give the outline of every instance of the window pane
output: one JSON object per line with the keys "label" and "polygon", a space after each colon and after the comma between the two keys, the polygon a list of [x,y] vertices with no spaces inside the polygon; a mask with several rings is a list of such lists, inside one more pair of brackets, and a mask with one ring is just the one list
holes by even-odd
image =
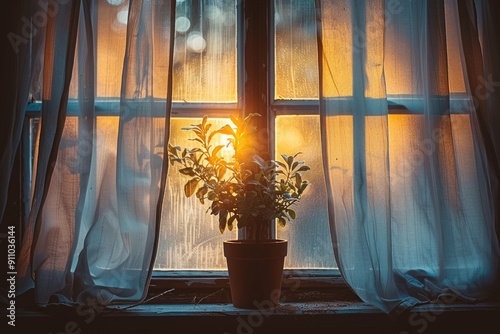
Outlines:
{"label": "window pane", "polygon": [[174,59],[173,97],[175,101],[194,102],[237,102],[237,47],[236,0],[177,0],[176,17],[176,33]]}
{"label": "window pane", "polygon": [[[193,196],[187,199],[184,193],[184,184],[189,180],[178,172],[178,165],[169,166],[169,170],[163,205],[162,220],[159,243],[155,265],[155,269],[168,270],[226,270],[226,261],[223,255],[223,240],[237,238],[236,229],[231,232],[226,231],[222,235],[219,230],[217,217],[211,215],[206,211],[211,203],[207,201],[204,206]],[[171,120],[171,141],[172,145],[184,147],[195,147],[194,143],[188,139],[194,136],[180,128],[194,124],[199,124],[201,119],[176,118]],[[228,123],[228,119],[211,119],[214,129]],[[227,156],[232,155],[227,148]],[[221,137],[221,143],[225,139]]]}
{"label": "window pane", "polygon": [[303,174],[303,179],[308,180],[311,184],[306,190],[302,199],[294,209],[297,214],[297,218],[287,223],[284,228],[277,226],[277,237],[289,240],[288,254],[285,260],[285,267],[290,268],[324,268],[336,268],[334,257],[327,216],[327,210],[325,180],[322,165],[322,159],[320,145],[319,116],[307,115],[305,116],[279,116],[276,120],[276,149],[277,155],[284,154],[291,155],[301,151],[300,159],[312,169]]}
{"label": "window pane", "polygon": [[[173,101],[192,102],[237,102],[237,41],[236,0],[177,0],[175,43],[173,66]],[[98,98],[116,98],[120,96],[124,57],[125,53],[129,1],[125,0],[107,1],[98,1],[96,7],[96,30],[97,34],[96,55],[96,92]],[[75,99],[78,95],[77,88],[78,70],[76,58],[70,96]],[[165,92],[167,87],[155,87],[155,90]],[[162,72],[154,75],[161,76]]]}
{"label": "window pane", "polygon": [[[97,98],[117,98],[120,96],[123,66],[125,51],[128,11],[129,1],[96,1],[97,7],[97,25],[96,23],[97,37],[96,53],[97,63],[96,76]],[[73,76],[73,81],[78,77]],[[75,58],[75,68],[77,63]]]}
{"label": "window pane", "polygon": [[275,65],[275,99],[313,99],[318,98],[318,63],[316,35],[314,0],[275,0],[275,34],[274,39]]}

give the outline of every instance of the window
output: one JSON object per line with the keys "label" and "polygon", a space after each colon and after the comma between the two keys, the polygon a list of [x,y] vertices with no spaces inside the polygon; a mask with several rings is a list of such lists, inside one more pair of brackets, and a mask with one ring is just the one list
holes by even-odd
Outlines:
{"label": "window", "polygon": [[[189,144],[188,138],[181,128],[196,122],[205,114],[218,119],[221,125],[227,121],[228,114],[235,114],[245,109],[263,113],[267,121],[263,125],[269,134],[270,147],[276,157],[280,154],[301,151],[303,159],[311,166],[322,166],[322,160],[320,148],[318,106],[318,77],[315,12],[313,0],[283,0],[265,1],[266,6],[255,5],[254,1],[220,0],[177,0],[176,35],[174,61],[173,112],[171,122],[170,141],[183,146]],[[219,234],[216,218],[208,214],[195,198],[186,198],[182,192],[183,181],[177,173],[169,173],[164,203],[163,222],[155,267],[158,272],[181,271],[220,271],[225,269],[221,240],[236,238],[236,231]],[[98,1],[95,13],[97,23],[97,93],[96,108],[99,113],[98,130],[112,138],[117,136],[117,124],[114,116],[118,111],[128,6],[128,1]],[[310,173],[306,176],[312,183],[298,209],[298,217],[284,228],[276,227],[276,237],[291,240],[285,265],[287,269],[314,270],[331,270],[336,268],[332,250],[326,208],[326,193],[323,173]],[[407,75],[414,75],[410,48],[395,47],[404,44],[404,38],[411,39],[414,33],[407,24],[412,14],[410,5],[395,18],[387,17],[386,43],[391,52],[387,53],[385,64],[387,92],[392,110],[391,121],[403,124],[405,118],[418,116],[420,106],[418,100],[409,95],[415,90],[402,84],[400,69],[409,69]],[[449,84],[457,105],[456,112],[460,112],[460,99],[465,90],[458,52],[458,36],[450,33],[447,43],[450,67]],[[37,103],[29,106],[31,125],[26,135],[30,137],[28,151],[36,150]],[[70,100],[78,97],[78,69],[75,65],[70,95]],[[453,31],[455,14],[450,13],[451,20],[447,20],[447,30]],[[403,127],[400,134],[409,142],[412,133]],[[79,104],[69,101],[68,118]],[[72,141],[68,134],[62,143],[71,147]],[[35,86],[33,99],[40,99]]]}
{"label": "window", "polygon": [[[267,33],[270,38],[255,38],[255,49],[268,51],[265,56],[256,61],[267,61],[268,70],[266,74],[268,85],[261,91],[265,92],[270,122],[269,126],[275,154],[302,151],[304,160],[312,166],[322,166],[322,159],[319,148],[318,85],[318,76],[315,11],[313,0],[276,0],[267,2],[268,8],[258,8],[260,15],[267,19],[271,28]],[[222,239],[234,237],[234,233],[218,234],[216,219],[208,216],[195,200],[187,200],[182,193],[182,183],[175,174],[170,180],[165,205],[167,214],[165,228],[156,265],[158,269],[176,270],[199,269],[221,270],[225,268],[225,261],[222,254]],[[297,220],[275,231],[278,237],[291,240],[285,266],[289,269],[331,269],[336,267],[333,255],[326,212],[326,192],[323,188],[324,176],[320,173],[309,173],[312,185],[299,207]],[[414,80],[401,80],[400,68],[411,69],[411,49],[397,47],[403,36],[410,40],[414,33],[408,24],[413,14],[410,6],[404,6],[402,12],[387,20],[388,29],[387,37],[388,49],[395,50],[388,55],[385,66],[387,77],[387,92],[394,115],[390,116],[392,124],[399,124],[407,142],[411,142],[411,132],[404,120],[418,115],[421,111],[418,101],[411,96],[416,89],[400,84],[404,82],[410,83]],[[250,65],[258,66],[255,59],[246,58],[241,21],[224,43],[236,46],[243,54],[235,52],[236,76],[233,81],[239,95],[234,110],[240,110],[248,92],[243,86],[243,78]],[[446,25],[451,37],[447,41],[449,62],[457,65],[450,66],[449,83],[455,102],[460,101],[460,96],[465,90],[458,50],[458,35],[451,33],[456,22],[449,20]],[[204,27],[209,27],[221,9],[213,7],[207,2],[183,1],[178,4],[187,9],[189,5],[200,8],[197,13]],[[183,137],[179,128],[198,120],[181,118],[189,109],[190,102],[178,106],[172,130],[172,140],[184,146],[188,142],[178,142]],[[245,20],[246,13],[233,2],[223,8],[234,8],[229,21],[236,17],[248,23],[249,31],[256,27],[251,24],[265,25],[260,21]],[[211,106],[214,102],[231,104],[219,96],[215,101],[205,97],[199,107],[203,114],[219,114]],[[181,208],[189,208],[189,212],[178,213]],[[189,30],[180,35],[181,40],[188,34]],[[250,78],[256,80],[263,78],[255,75]],[[447,17],[456,18],[452,13],[447,13]],[[207,51],[212,47],[207,41],[206,45]],[[178,21],[186,22],[181,15]],[[184,15],[185,8],[177,14]],[[418,75],[411,72],[402,75]],[[205,31],[209,37],[212,31]],[[218,91],[226,89],[222,86]]]}
{"label": "window", "polygon": [[[274,156],[284,153],[303,151],[304,160],[321,172],[322,160],[320,147],[318,107],[318,74],[315,31],[315,12],[312,0],[278,0],[270,1],[258,0],[178,0],[176,40],[174,98],[173,113],[171,123],[171,141],[183,145],[190,143],[181,128],[186,125],[199,121],[202,115],[207,114],[217,119],[221,125],[227,122],[227,114],[258,111],[265,116],[261,126],[264,134],[263,138]],[[391,135],[386,136],[368,126],[364,128],[357,127],[364,134],[358,143],[364,144],[372,140],[387,139],[390,150],[386,150],[383,156],[384,162],[389,162],[394,175],[391,173],[389,192],[397,188],[397,196],[392,197],[390,203],[394,208],[390,207],[387,223],[393,223],[394,216],[400,228],[406,229],[401,233],[396,229],[390,232],[401,243],[400,252],[385,238],[378,239],[378,235],[360,225],[361,237],[356,239],[349,236],[337,240],[345,240],[353,249],[340,250],[337,254],[340,259],[347,253],[347,260],[341,263],[360,270],[356,280],[366,284],[356,285],[351,283],[348,268],[344,277],[360,296],[366,291],[370,294],[376,290],[381,290],[405,293],[399,286],[402,278],[407,283],[413,279],[412,273],[416,272],[417,281],[421,276],[425,282],[432,277],[426,269],[429,261],[427,256],[416,256],[415,262],[411,257],[419,252],[413,250],[427,248],[432,252],[434,248],[426,243],[427,235],[439,235],[449,230],[437,225],[436,234],[424,234],[415,238],[417,229],[411,220],[412,215],[405,212],[406,207],[412,209],[414,199],[410,197],[408,203],[404,203],[403,197],[420,191],[420,185],[433,178],[417,179],[410,187],[404,184],[392,184],[393,179],[397,182],[398,172],[409,173],[418,173],[422,165],[421,160],[426,151],[434,150],[433,143],[423,140],[430,138],[415,127],[425,128],[425,121],[439,119],[436,125],[441,126],[441,119],[454,125],[454,129],[448,126],[448,131],[455,131],[459,136],[450,136],[442,151],[434,152],[443,157],[443,170],[455,163],[455,158],[460,164],[458,180],[464,179],[469,175],[469,171],[475,168],[473,159],[469,159],[474,143],[467,105],[470,101],[466,99],[465,86],[462,77],[461,59],[457,45],[460,45],[455,28],[456,12],[446,16],[446,29],[450,31],[445,40],[439,33],[439,41],[431,40],[449,48],[447,53],[441,48],[437,48],[438,55],[429,52],[438,60],[451,65],[438,68],[443,71],[429,79],[422,71],[430,71],[434,69],[425,64],[427,52],[421,48],[435,46],[424,43],[405,43],[420,34],[421,21],[411,16],[419,14],[413,11],[415,2],[407,1],[403,10],[393,17],[389,13],[383,29],[387,28],[384,40],[387,50],[383,60],[368,64],[378,70],[378,66],[384,66],[385,70],[378,72],[386,75],[386,79],[378,81],[387,85],[386,89],[379,84],[372,85],[374,97],[383,99],[384,109],[380,108],[381,114],[365,118],[367,124],[377,118]],[[167,280],[156,279],[151,286],[156,299],[170,290],[159,292],[164,286],[181,281],[179,286],[190,287],[168,301],[173,304],[190,300],[196,307],[198,302],[212,300],[214,288],[224,293],[225,288],[204,285],[191,278],[209,275],[212,283],[215,275],[224,275],[225,261],[222,255],[222,240],[236,237],[237,231],[222,235],[218,232],[216,218],[208,215],[195,199],[187,199],[182,192],[183,180],[178,180],[178,173],[170,173],[167,185],[160,242],[155,267],[157,276],[166,276]],[[275,227],[275,233],[278,238],[285,238],[291,240],[286,265],[289,273],[303,275],[308,280],[293,297],[295,301],[304,301],[303,296],[313,299],[315,303],[324,296],[329,304],[336,296],[329,295],[325,297],[322,292],[331,293],[336,289],[321,289],[342,281],[336,269],[330,237],[325,200],[327,196],[323,187],[324,177],[318,172],[308,176],[312,184],[298,211],[298,219],[288,224],[286,228]],[[97,57],[96,86],[97,135],[100,143],[97,149],[98,159],[106,159],[116,154],[112,146],[106,148],[106,141],[116,141],[118,134],[117,116],[120,106],[120,100],[122,61],[128,4],[126,0],[95,1],[94,18],[98,23],[94,32],[97,37],[96,53]],[[369,152],[364,156],[370,156],[372,151],[363,149],[353,149],[364,145],[350,144],[351,138],[355,141],[355,135],[351,136],[355,115],[352,109],[334,119],[334,132],[329,134],[334,138],[326,144],[332,144],[334,150],[346,150],[344,165],[338,163],[334,152],[331,167],[332,192],[336,195],[340,194],[338,203],[343,203],[345,199],[349,200],[349,188],[345,191],[337,191],[342,184],[334,178],[343,173],[349,178],[355,179],[343,171],[355,170],[349,164],[355,165],[353,157],[359,152]],[[85,145],[84,141],[77,143],[73,135],[79,127],[78,121],[86,119],[74,117],[79,107],[78,103],[85,102],[79,89],[81,83],[76,79],[81,77],[80,68],[75,65],[69,103],[67,124],[60,146],[58,162],[62,167],[70,169],[78,165],[72,163],[78,145]],[[359,80],[352,80],[366,73],[350,73],[348,66],[336,64],[336,72],[346,84],[341,94],[332,94],[330,101],[336,103],[354,96],[363,90],[355,90],[351,84]],[[38,103],[33,103],[28,108],[30,118],[25,130],[26,137],[25,144],[21,151],[33,152],[37,150],[37,111]],[[458,270],[465,273],[464,281],[469,282],[470,275],[476,275],[477,270],[461,270],[469,267],[455,266],[443,278],[445,291],[452,291],[447,287],[450,281],[452,284]],[[371,243],[376,246],[368,256],[358,256],[359,244],[368,239],[367,235],[381,242]],[[79,180],[70,175],[79,173],[69,171],[58,183],[64,192],[71,193],[66,185],[77,187]],[[77,200],[76,196],[67,194],[60,200],[68,200],[62,206],[69,216],[73,215]],[[286,306],[283,311],[288,315],[279,321],[287,322],[301,313],[305,314],[304,322],[310,322],[309,316],[299,309],[295,311]],[[467,257],[449,255],[443,250],[444,257],[450,257],[452,265],[472,262],[482,268],[481,262],[469,261]],[[426,108],[423,102],[434,104],[434,97],[437,103],[449,102],[453,114],[450,118],[447,110],[436,108]],[[460,191],[470,194],[469,187],[454,184],[444,190],[453,197]],[[380,178],[376,172],[379,165],[375,163],[365,175],[375,186]],[[392,247],[392,254],[390,259],[377,268],[370,266],[390,252]],[[352,23],[341,28],[350,37],[356,34],[355,27]],[[308,277],[319,273],[328,276],[328,284]],[[447,148],[451,146],[459,148],[457,155],[447,160]],[[47,220],[72,224],[67,220],[49,220],[54,214],[49,210],[58,205],[50,202],[47,211],[50,216]],[[409,292],[410,297],[426,296],[427,291],[424,286],[422,290]],[[42,244],[39,248],[54,253],[62,253],[60,247],[46,247]],[[481,210],[480,196],[476,197],[468,206]],[[155,157],[142,158],[141,153],[133,158],[133,165],[138,160],[147,160],[152,165]],[[441,278],[441,257],[436,257],[437,267],[431,267]],[[343,13],[336,8],[322,17],[334,14],[341,22]],[[106,182],[107,166],[113,167],[113,158],[102,168],[104,177],[98,176]],[[443,111],[446,117],[436,114],[426,119],[429,109]],[[342,222],[348,226],[352,223],[363,223],[367,221],[355,219],[346,219]],[[164,104],[148,98],[147,102],[164,109]],[[392,274],[396,284],[385,285],[384,281]],[[329,305],[326,309],[318,311],[323,324],[325,312],[330,312]],[[374,281],[366,276],[374,272],[381,278]],[[339,148],[336,139],[346,139],[347,144]],[[114,277],[110,288],[116,290],[113,283],[127,281]],[[130,230],[126,229],[124,247],[128,245]],[[376,16],[368,11],[354,11],[353,19],[358,13]],[[103,245],[111,244],[106,237],[98,238]],[[201,290],[205,291],[212,290],[200,299],[197,293]],[[34,86],[34,99],[39,100],[41,95]],[[386,93],[389,101],[389,117],[385,107]],[[114,252],[107,252],[105,248],[101,254],[122,254],[121,250]],[[449,233],[453,238],[444,240],[448,244],[453,244],[455,234]],[[342,2],[332,1],[327,5],[342,6]],[[472,260],[479,259],[478,253],[470,252]],[[342,56],[335,52],[325,56],[335,58]],[[28,173],[32,163],[32,159],[26,159]],[[368,260],[358,266],[353,259]],[[134,273],[149,274],[148,270],[135,270]],[[352,51],[355,46],[345,42],[345,47]],[[130,252],[134,261],[139,257],[136,252]],[[30,193],[29,187],[22,185],[24,193]],[[164,75],[161,70],[154,72],[156,77]],[[162,122],[163,118],[157,117],[151,123]],[[336,40],[338,33],[332,29],[330,33],[334,31],[332,40]],[[377,229],[379,220],[370,220]],[[160,85],[154,88],[161,91],[167,88]],[[99,207],[109,209],[108,201]],[[473,239],[474,244],[481,244],[480,239]],[[64,287],[66,276],[60,276]],[[60,238],[52,238],[65,241],[67,234]],[[135,249],[144,249],[144,242]],[[133,224],[142,220],[131,218]],[[436,291],[437,284],[432,284],[432,290]],[[296,326],[296,322],[289,322],[290,327]],[[48,233],[53,231],[49,222]],[[487,273],[486,270],[479,270],[479,274]],[[375,26],[370,28],[382,28],[375,22]],[[135,84],[141,84],[142,80],[135,80]],[[405,300],[401,305],[411,305]],[[135,153],[145,152],[136,148]],[[430,212],[423,207],[423,214]],[[450,225],[462,226],[451,221]],[[343,290],[348,290],[347,285],[343,284]],[[106,265],[97,269],[109,269]],[[158,133],[158,138],[163,138],[162,133]],[[381,235],[388,236],[384,229]],[[445,0],[446,5],[453,0]],[[481,232],[480,238],[487,236]],[[132,99],[141,100],[134,95]],[[347,56],[347,62],[353,60]],[[431,84],[423,80],[432,80]],[[130,127],[135,132],[136,126]],[[132,147],[141,148],[140,144]],[[102,257],[96,256],[98,262]],[[472,220],[476,217],[473,211]],[[361,310],[355,307],[354,312]],[[386,9],[379,5],[378,9]],[[51,284],[53,280],[45,280]],[[68,268],[64,263],[61,267]],[[109,199],[104,195],[104,201]],[[105,222],[103,230],[107,229]],[[220,280],[224,285],[226,280]],[[339,312],[334,308],[333,313]],[[434,204],[439,207],[440,202]],[[459,246],[460,249],[469,249]],[[358,297],[352,294],[353,299]],[[46,286],[42,285],[40,291]],[[151,132],[156,136],[157,132]],[[462,204],[461,200],[456,204]],[[122,193],[128,194],[127,190]],[[307,290],[312,287],[313,291]]]}
{"label": "window", "polygon": [[[217,119],[218,125],[227,122],[229,114],[236,114],[247,108],[260,113],[269,120],[264,125],[271,141],[268,146],[274,154],[302,152],[302,157],[310,166],[320,166],[319,134],[317,60],[315,31],[314,2],[310,0],[287,0],[265,1],[266,6],[256,5],[253,1],[243,2],[235,0],[177,0],[173,82],[173,105],[169,141],[182,146],[189,145],[189,136],[181,128],[200,121],[204,114]],[[220,234],[216,217],[210,216],[195,198],[185,198],[183,191],[184,179],[175,172],[168,174],[159,244],[155,266],[158,275],[166,275],[178,271],[195,273],[210,271],[223,272],[227,267],[223,255],[222,240],[237,238],[237,231]],[[111,141],[116,140],[118,129],[117,115],[119,106],[128,10],[128,0],[98,1],[94,10],[97,30],[96,61],[96,93],[97,133]],[[310,173],[306,176],[312,184],[297,210],[297,219],[282,227],[276,227],[276,237],[291,240],[285,265],[286,269],[315,270],[330,270],[335,268],[326,212],[324,177],[321,173]],[[78,67],[75,61],[68,105],[67,126],[61,144],[73,150],[75,144],[70,134],[79,126],[72,112],[78,109]],[[40,104],[34,103],[27,108],[31,119],[29,147],[33,152],[36,148],[37,114]],[[265,102],[259,106],[250,104],[261,93],[265,94]],[[114,154],[100,145],[97,155]],[[42,91],[34,89],[33,99],[40,100]],[[263,71],[256,70],[258,62],[264,62],[266,67]],[[244,22],[248,23],[248,33],[245,37]],[[252,42],[245,46],[245,38]],[[154,87],[161,91],[167,87]],[[155,76],[163,75],[160,70]]]}
{"label": "window", "polygon": [[[259,89],[265,93],[268,104],[254,112],[265,113],[268,107],[269,132],[274,134],[274,142],[271,146],[276,156],[281,153],[303,152],[302,158],[310,165],[321,165],[321,157],[318,153],[318,139],[319,119],[317,113],[317,61],[315,38],[314,1],[285,1],[267,2],[268,8],[252,6],[259,14],[248,12],[235,1],[177,1],[176,59],[174,79],[174,95],[176,99],[171,129],[171,141],[181,146],[189,145],[188,138],[180,128],[199,121],[196,117],[185,117],[206,115],[225,116],[224,113],[241,111],[252,90]],[[222,240],[236,237],[236,231],[220,234],[216,217],[210,216],[195,198],[185,198],[182,188],[186,180],[175,173],[170,173],[164,205],[164,221],[156,264],[157,270],[225,270],[226,266],[222,248]],[[291,240],[285,266],[289,269],[331,269],[335,267],[328,229],[323,175],[310,173],[308,177],[312,185],[297,211],[299,217],[284,228],[276,227],[276,236]],[[254,36],[252,47],[260,51],[247,55],[243,41],[245,15],[259,15],[268,20],[271,28],[268,32],[251,25],[266,26],[261,21],[248,19],[248,29],[265,34],[269,37]],[[251,88],[245,87],[244,72],[252,69],[251,65],[263,59],[269,69],[264,75],[270,86],[256,88],[260,83],[250,82]],[[199,42],[206,50],[202,53],[196,53],[186,44],[192,34],[196,34],[201,27],[206,42]],[[185,80],[192,80],[193,74],[200,72],[201,76],[195,75],[197,90],[202,92],[213,91],[193,98],[183,87]],[[250,79],[255,81],[262,77],[256,69]],[[303,53],[303,42],[309,43],[308,53]],[[224,118],[218,120],[223,124]]]}

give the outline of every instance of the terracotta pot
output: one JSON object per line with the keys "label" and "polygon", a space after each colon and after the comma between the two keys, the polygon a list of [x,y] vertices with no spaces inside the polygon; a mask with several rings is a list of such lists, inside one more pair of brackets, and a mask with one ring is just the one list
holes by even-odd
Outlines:
{"label": "terracotta pot", "polygon": [[267,308],[278,304],[280,297],[284,259],[287,253],[287,240],[272,239],[259,242],[244,240],[232,240],[224,241],[224,254],[227,260],[232,300],[234,306],[240,308],[254,309]]}

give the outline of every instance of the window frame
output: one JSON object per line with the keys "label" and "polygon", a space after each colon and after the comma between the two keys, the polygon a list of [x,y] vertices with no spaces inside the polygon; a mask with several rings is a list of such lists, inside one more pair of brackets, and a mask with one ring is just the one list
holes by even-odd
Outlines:
{"label": "window frame", "polygon": [[[219,103],[186,102],[172,101],[172,117],[195,118],[208,114],[212,117],[228,117],[228,115],[247,114],[252,110],[258,109],[265,121],[259,126],[266,126],[268,133],[268,147],[270,154],[274,157],[274,121],[277,116],[286,115],[319,115],[319,99],[275,99],[274,92],[275,87],[274,40],[275,29],[274,22],[275,1],[259,0],[243,0],[237,3],[237,102]],[[201,286],[215,282],[217,287],[222,287],[228,284],[227,270],[216,271],[202,270],[153,270],[152,284],[156,286],[189,286],[194,282]],[[30,154],[32,150],[30,121],[41,115],[41,102],[27,104],[21,150],[24,162],[21,164],[22,174],[27,182],[19,182],[20,203],[19,220],[25,222],[29,211],[29,201],[31,178],[31,165]],[[289,288],[295,286],[335,287],[346,284],[338,269],[284,269],[284,286]],[[95,103],[96,113],[100,116],[117,116],[120,109],[120,99],[97,99]],[[394,97],[388,96],[389,114],[413,114],[404,106],[410,98]],[[67,116],[76,115],[79,107],[78,100],[69,100],[67,110]],[[166,101],[156,101],[154,109],[158,110],[159,116],[166,107]],[[468,100],[465,94],[455,94],[455,103],[465,104]],[[249,33],[255,25],[258,26],[257,33]],[[255,74],[247,76],[247,81],[243,80],[246,72]],[[265,17],[266,25],[258,24]],[[248,22],[245,31],[243,22]],[[261,100],[262,93],[267,97]]]}
{"label": "window frame", "polygon": [[[270,155],[274,157],[274,121],[277,115],[293,115],[299,113],[305,115],[318,114],[319,100],[274,100],[274,1],[262,0],[240,0],[236,4],[237,25],[237,101],[224,103],[183,102],[173,101],[171,112],[172,118],[198,118],[208,114],[212,117],[226,117],[239,114],[245,115],[256,109],[262,116],[259,126],[267,128],[267,146]],[[194,281],[196,286],[208,284],[213,287],[222,288],[229,285],[227,270],[214,271],[204,270],[154,270],[150,281],[153,287],[179,286],[190,287]],[[31,153],[33,149],[31,121],[41,116],[42,104],[39,100],[27,104],[22,141],[22,173],[26,182],[21,182],[18,189],[23,207],[19,219],[21,229],[29,212],[31,186],[31,172],[32,168]],[[346,286],[337,269],[284,269],[284,288]],[[120,98],[102,99],[96,97],[95,106],[96,116],[119,116]],[[78,116],[79,104],[77,100],[70,99],[67,104],[67,116]],[[166,108],[166,101],[154,101],[153,115],[157,109],[159,117]],[[267,24],[261,24],[263,17]],[[262,99],[262,93],[266,98]],[[272,232],[277,233],[275,228]]]}
{"label": "window frame", "polygon": [[[275,99],[274,93],[275,83],[273,79],[275,74],[274,57],[274,36],[275,32],[274,19],[275,1],[259,0],[242,0],[237,3],[237,101],[233,103],[198,103],[173,101],[172,106],[172,117],[192,118],[201,117],[207,114],[213,117],[228,117],[228,115],[247,114],[252,110],[258,109],[265,121],[259,125],[268,129],[268,147],[270,154],[274,156],[274,122],[277,116],[286,115],[319,115],[319,99]],[[12,185],[20,193],[19,219],[21,232],[23,227],[21,222],[26,221],[29,210],[29,201],[31,178],[31,154],[32,150],[30,121],[40,116],[41,110],[41,102],[34,102],[27,105],[21,148],[21,168],[24,181]],[[162,287],[166,284],[189,285],[194,281],[202,285],[208,282],[217,282],[216,286],[224,286],[228,283],[227,270],[216,271],[198,270],[153,270],[152,283]],[[285,286],[337,286],[345,283],[338,269],[284,269]],[[96,99],[95,109],[99,116],[111,116],[118,115],[120,99]],[[388,96],[389,114],[414,114],[404,106],[409,98]],[[79,106],[77,101],[70,100],[68,103],[67,116],[76,115]],[[465,105],[469,101],[466,94],[453,94],[454,98],[451,102]],[[154,110],[166,110],[166,101],[156,101]],[[250,32],[254,26],[260,27],[255,34]],[[267,24],[259,24],[264,17]],[[245,83],[245,73],[249,74]],[[259,98],[265,93],[265,99]]]}
{"label": "window frame", "polygon": [[[173,118],[182,109],[182,118],[195,117],[201,117],[208,113],[211,117],[228,117],[230,113],[246,115],[257,110],[261,114],[259,126],[267,129],[267,148],[270,155],[275,156],[274,121],[277,115],[295,115],[300,110],[300,115],[309,115],[318,114],[319,104],[319,99],[303,100],[274,100],[274,1],[262,0],[242,0],[237,3],[238,26],[237,30],[238,90],[238,102],[236,108],[232,108],[233,104],[220,104],[226,108],[212,108],[213,103],[172,103],[172,114]],[[153,270],[152,284],[159,287],[176,286],[189,287],[193,285],[198,286],[210,285],[211,287],[222,288],[227,287],[229,283],[227,270],[216,271],[198,270]],[[338,269],[285,269],[283,287],[289,289],[296,287],[346,287],[345,282]],[[259,24],[264,19],[267,24]],[[275,224],[272,233],[276,233]],[[239,229],[238,236],[243,236]]]}

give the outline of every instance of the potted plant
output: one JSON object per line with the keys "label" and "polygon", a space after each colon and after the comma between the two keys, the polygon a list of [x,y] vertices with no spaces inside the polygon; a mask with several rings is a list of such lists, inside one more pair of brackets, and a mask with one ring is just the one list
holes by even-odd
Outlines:
{"label": "potted plant", "polygon": [[[237,240],[224,240],[224,254],[227,261],[232,300],[234,306],[244,308],[256,308],[264,302],[269,301],[276,305],[280,297],[283,264],[287,251],[287,240],[271,239],[271,226],[276,221],[282,226],[297,216],[292,207],[300,201],[301,197],[309,182],[302,179],[302,173],[310,169],[297,159],[300,152],[293,155],[281,155],[282,161],[274,160],[266,160],[256,153],[255,145],[256,129],[252,120],[260,114],[253,113],[244,118],[230,117],[232,125],[227,125],[214,130],[206,115],[200,123],[184,129],[194,133],[194,138],[189,139],[197,144],[192,148],[183,148],[169,144],[168,149],[168,157],[171,165],[179,165],[179,172],[188,178],[183,190],[188,198],[195,195],[201,204],[211,202],[207,212],[218,217],[220,233],[237,227],[241,233]],[[216,135],[228,135],[228,144],[214,145]],[[221,150],[227,145],[235,150],[232,157],[226,158],[221,155]]]}

